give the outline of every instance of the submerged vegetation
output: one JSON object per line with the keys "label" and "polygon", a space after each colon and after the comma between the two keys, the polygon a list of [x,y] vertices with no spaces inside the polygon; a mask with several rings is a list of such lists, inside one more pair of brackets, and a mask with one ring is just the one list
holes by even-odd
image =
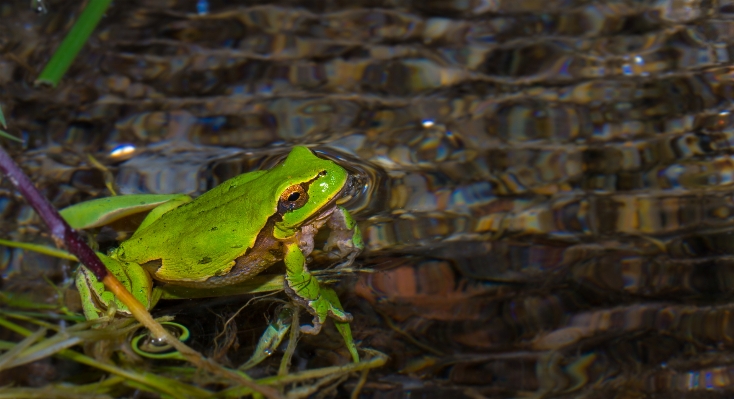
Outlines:
{"label": "submerged vegetation", "polygon": [[[71,362],[98,370],[98,374],[89,372],[89,381],[77,385],[66,383],[35,388],[27,388],[7,386],[0,390],[0,397],[12,398],[61,397],[106,397],[117,397],[135,390],[139,390],[175,398],[237,398],[254,394],[251,389],[237,384],[224,373],[202,373],[200,369],[175,361],[144,362],[131,348],[128,337],[141,327],[133,319],[100,320],[93,322],[80,321],[70,325],[58,322],[75,317],[24,311],[1,310],[0,315],[0,326],[23,338],[16,342],[0,340],[0,349],[4,351],[0,358],[0,372],[41,360],[51,356],[58,358],[61,364]],[[333,389],[354,373],[360,373],[362,382],[368,370],[385,364],[386,356],[373,350],[365,350],[366,360],[359,363],[289,373],[289,357],[284,355],[278,375],[254,380],[260,385],[272,387],[292,398],[307,397],[317,391]],[[91,357],[78,351],[75,347],[86,347],[97,356]],[[245,378],[250,378],[241,371],[229,370]],[[101,328],[93,328],[100,322],[110,322]],[[354,397],[360,388],[359,382],[354,388]],[[90,382],[99,379],[105,374],[109,376],[98,382]],[[295,345],[296,340],[292,336],[290,345]],[[293,352],[290,347],[286,354]]]}

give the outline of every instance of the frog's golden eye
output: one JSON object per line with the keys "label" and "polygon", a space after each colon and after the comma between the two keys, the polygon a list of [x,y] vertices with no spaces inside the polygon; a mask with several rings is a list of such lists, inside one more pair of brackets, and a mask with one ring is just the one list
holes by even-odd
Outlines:
{"label": "frog's golden eye", "polygon": [[294,185],[287,188],[281,195],[278,204],[278,212],[282,214],[286,212],[298,209],[305,205],[309,198],[306,190],[300,185]]}

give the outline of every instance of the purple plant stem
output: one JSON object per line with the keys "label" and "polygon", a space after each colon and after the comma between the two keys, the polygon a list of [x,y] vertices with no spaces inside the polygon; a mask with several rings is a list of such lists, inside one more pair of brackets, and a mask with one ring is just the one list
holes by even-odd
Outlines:
{"label": "purple plant stem", "polygon": [[75,255],[100,281],[108,275],[107,269],[94,252],[81,238],[77,232],[69,226],[47,199],[41,194],[28,177],[12,159],[2,146],[0,146],[0,169],[38,214],[48,227],[53,238],[57,245],[63,244],[69,252]]}

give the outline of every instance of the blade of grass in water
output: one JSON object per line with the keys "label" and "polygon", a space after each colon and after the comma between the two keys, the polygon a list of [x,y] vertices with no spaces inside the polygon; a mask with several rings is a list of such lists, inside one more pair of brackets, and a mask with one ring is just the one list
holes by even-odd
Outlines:
{"label": "blade of grass in water", "polygon": [[64,39],[59,47],[41,73],[36,81],[36,85],[43,84],[49,84],[55,87],[64,75],[79,52],[84,45],[104,14],[112,0],[90,0],[76,22]]}
{"label": "blade of grass in water", "polygon": [[0,137],[1,137],[15,141],[21,143],[23,143],[23,140],[11,135],[8,133],[2,130],[0,130]]}
{"label": "blade of grass in water", "polygon": [[[11,135],[3,130],[0,130],[0,137],[2,137],[18,142],[23,143],[23,140]],[[0,125],[3,129],[7,129],[7,126],[5,118],[1,106],[0,109]]]}
{"label": "blade of grass in water", "polygon": [[78,260],[75,256],[71,254],[66,251],[43,245],[19,242],[12,241],[0,239],[0,245],[4,246],[29,250],[46,255],[52,256],[58,258],[65,259],[78,262]]}
{"label": "blade of grass in water", "polygon": [[4,116],[4,114],[2,110],[2,107],[0,107],[0,126],[2,126],[2,128],[7,129],[7,125],[6,120]]}
{"label": "blade of grass in water", "polygon": [[27,337],[8,351],[0,355],[0,371],[7,367],[5,366],[18,358],[23,351],[35,343],[40,339],[46,334],[46,329],[40,329]]}

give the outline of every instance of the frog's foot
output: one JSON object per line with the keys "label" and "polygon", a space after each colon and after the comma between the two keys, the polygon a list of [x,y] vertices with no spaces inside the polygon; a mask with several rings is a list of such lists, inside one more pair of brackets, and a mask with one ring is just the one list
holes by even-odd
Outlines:
{"label": "frog's foot", "polygon": [[299,326],[301,332],[314,335],[319,333],[328,316],[333,318],[337,329],[342,336],[354,362],[359,362],[359,356],[351,332],[350,323],[353,318],[351,314],[345,312],[335,291],[328,287],[321,286],[308,272],[299,274],[293,274],[286,277],[285,292],[297,303],[307,309],[314,317],[312,326],[304,325]]}
{"label": "frog's foot", "polygon": [[314,317],[312,321],[313,325],[312,326],[306,325],[300,325],[299,329],[302,333],[311,335],[315,335],[319,334],[323,325],[323,324],[318,321],[318,317]]}
{"label": "frog's foot", "polygon": [[334,303],[325,298],[323,294],[325,290],[331,291],[333,294],[333,290],[322,288],[322,295],[317,299],[313,301],[309,301],[306,309],[314,316],[312,320],[313,326],[301,325],[300,328],[301,332],[314,335],[319,333],[323,324],[329,316],[341,322],[350,323],[353,319],[351,314],[344,311],[339,303]]}
{"label": "frog's foot", "polygon": [[313,315],[312,326],[306,325],[301,325],[300,329],[302,333],[314,335],[319,333],[328,316],[341,322],[348,323],[353,320],[352,315],[343,309],[337,295],[331,288],[325,287],[320,287],[319,294],[317,298],[313,300],[307,300],[302,297],[286,283],[285,288],[286,293],[297,303],[306,309],[309,313]]}
{"label": "frog's foot", "polygon": [[[348,313],[344,311],[339,299],[337,295],[333,289],[326,287],[321,287],[321,298],[329,302],[330,308],[329,315],[333,317],[335,326],[344,339],[345,344],[351,355],[354,362],[359,362],[359,357],[356,346],[353,339],[349,322],[350,323],[354,318]],[[338,311],[339,315],[337,315],[334,311]]]}

